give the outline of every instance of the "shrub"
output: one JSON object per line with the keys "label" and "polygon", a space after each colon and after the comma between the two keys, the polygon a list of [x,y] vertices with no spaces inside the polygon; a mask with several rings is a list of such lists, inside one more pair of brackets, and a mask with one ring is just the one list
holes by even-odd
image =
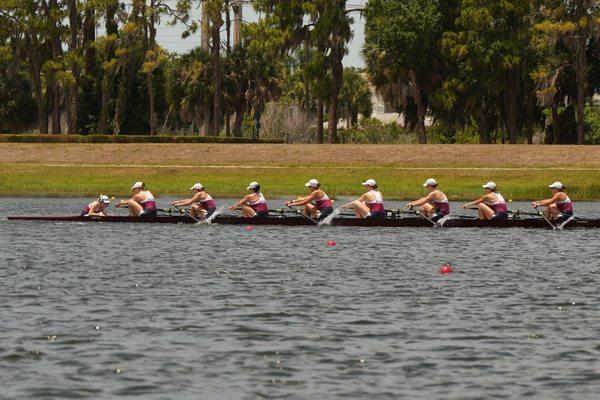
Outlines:
{"label": "shrub", "polygon": [[417,138],[415,134],[406,130],[394,122],[389,123],[385,123],[373,118],[365,118],[360,123],[360,127],[349,129],[339,129],[338,134],[340,143],[357,144],[385,144],[400,143],[404,144],[413,143],[417,143]]}
{"label": "shrub", "polygon": [[[253,143],[253,140],[249,138],[197,136],[175,136],[159,135],[155,136],[141,135],[102,135],[98,134],[88,135],[63,135],[15,134],[0,135],[0,142],[25,143]],[[275,140],[259,140],[258,143],[279,143]]]}

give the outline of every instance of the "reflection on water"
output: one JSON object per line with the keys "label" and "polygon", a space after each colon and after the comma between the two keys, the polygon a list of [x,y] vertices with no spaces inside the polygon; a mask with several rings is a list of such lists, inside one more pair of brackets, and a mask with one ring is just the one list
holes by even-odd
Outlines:
{"label": "reflection on water", "polygon": [[[177,399],[284,398],[288,399],[375,398],[596,398],[600,380],[598,331],[598,232],[592,230],[562,231],[514,229],[363,229],[336,227],[254,227],[253,231],[235,226],[99,224],[15,222],[0,220],[0,398],[112,398]],[[0,216],[23,213],[68,213],[86,203],[82,200],[0,199]],[[446,261],[455,265],[455,274],[440,275],[437,268]],[[592,214],[596,204],[579,205],[579,210]],[[335,240],[338,246],[328,247],[327,240]]]}

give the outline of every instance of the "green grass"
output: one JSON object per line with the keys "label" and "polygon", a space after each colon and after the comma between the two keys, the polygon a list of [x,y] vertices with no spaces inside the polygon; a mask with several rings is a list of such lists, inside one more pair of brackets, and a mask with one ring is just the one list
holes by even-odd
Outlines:
{"label": "green grass", "polygon": [[212,168],[206,169],[174,168],[109,167],[99,168],[68,166],[28,166],[12,164],[0,166],[0,196],[44,196],[57,197],[80,196],[96,196],[101,193],[116,196],[126,196],[133,181],[143,180],[156,196],[187,196],[189,187],[196,182],[202,182],[210,193],[219,197],[238,197],[246,193],[246,185],[255,179],[260,182],[266,195],[270,197],[291,197],[306,193],[303,183],[314,177],[321,181],[324,190],[332,196],[355,196],[362,192],[361,181],[371,177],[377,179],[381,190],[387,199],[410,199],[422,196],[425,192],[422,184],[428,177],[434,177],[441,183],[441,187],[452,200],[472,199],[482,193],[481,185],[490,180],[495,181],[506,198],[521,200],[545,198],[549,195],[548,184],[558,179],[568,186],[569,195],[575,200],[600,200],[600,184],[597,177],[597,171],[548,171],[504,170],[500,171],[452,170],[407,170],[389,169],[385,167],[335,169],[323,167],[306,167],[275,169],[246,169]]}

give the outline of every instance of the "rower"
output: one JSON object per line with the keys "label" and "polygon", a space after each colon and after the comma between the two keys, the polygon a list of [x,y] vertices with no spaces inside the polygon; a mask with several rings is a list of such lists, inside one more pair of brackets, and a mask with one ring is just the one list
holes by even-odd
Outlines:
{"label": "rower", "polygon": [[186,206],[190,206],[190,216],[194,218],[206,218],[211,216],[216,210],[216,203],[212,197],[205,190],[204,186],[200,183],[196,183],[189,189],[194,193],[192,197],[188,199],[178,200],[171,203],[172,205],[177,207]]}
{"label": "rower", "polygon": [[555,182],[548,186],[551,190],[553,196],[549,199],[532,202],[532,207],[536,207],[540,206],[545,207],[544,212],[545,216],[550,220],[558,220],[567,219],[573,216],[573,204],[568,195],[564,192],[565,186],[560,182]]}
{"label": "rower", "polygon": [[104,212],[109,205],[110,201],[109,197],[105,195],[101,195],[100,197],[86,206],[82,212],[80,216],[89,217],[103,217],[108,214]]}
{"label": "rower", "polygon": [[155,199],[152,193],[145,188],[145,183],[140,181],[135,183],[131,188],[133,195],[129,200],[122,200],[114,206],[118,208],[123,207],[128,207],[129,213],[130,216],[139,217],[157,217],[157,211]]}
{"label": "rower", "polygon": [[424,216],[436,222],[450,213],[450,207],[447,196],[443,192],[438,189],[438,183],[435,179],[430,178],[422,185],[430,192],[427,196],[406,204],[406,208],[411,209],[416,206],[420,207],[420,210]]}
{"label": "rower", "polygon": [[269,212],[268,205],[263,195],[260,190],[260,184],[257,182],[251,182],[247,188],[251,193],[247,195],[242,199],[240,201],[229,207],[229,210],[241,209],[243,216],[248,218],[261,217],[269,217]]}
{"label": "rower", "polygon": [[478,207],[479,219],[486,220],[504,220],[508,219],[508,210],[506,202],[502,195],[497,192],[497,185],[493,182],[489,182],[482,186],[485,190],[486,194],[480,198],[464,205],[463,208],[466,209],[476,205]]}
{"label": "rower", "polygon": [[356,200],[350,203],[343,205],[342,208],[353,209],[356,216],[356,218],[386,218],[386,213],[381,192],[377,190],[378,186],[374,179],[369,179],[361,184],[365,187],[366,192]]}
{"label": "rower", "polygon": [[[315,179],[311,179],[304,185],[310,190],[310,194],[307,196],[298,198],[297,200],[286,202],[286,206],[290,207],[293,206],[303,206],[305,207],[304,211],[306,215],[322,220],[331,214],[333,210],[332,202],[325,192],[321,188],[321,184]],[[314,201],[314,204],[310,203]]]}

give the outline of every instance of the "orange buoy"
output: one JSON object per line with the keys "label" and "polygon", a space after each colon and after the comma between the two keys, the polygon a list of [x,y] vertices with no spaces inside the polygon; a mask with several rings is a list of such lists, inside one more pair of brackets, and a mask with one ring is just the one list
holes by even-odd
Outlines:
{"label": "orange buoy", "polygon": [[447,263],[445,264],[443,264],[439,269],[439,273],[442,274],[448,274],[454,272],[453,269],[452,265],[451,265]]}
{"label": "orange buoy", "polygon": [[327,246],[329,247],[333,247],[336,246],[336,242],[334,240],[330,240],[327,242]]}

